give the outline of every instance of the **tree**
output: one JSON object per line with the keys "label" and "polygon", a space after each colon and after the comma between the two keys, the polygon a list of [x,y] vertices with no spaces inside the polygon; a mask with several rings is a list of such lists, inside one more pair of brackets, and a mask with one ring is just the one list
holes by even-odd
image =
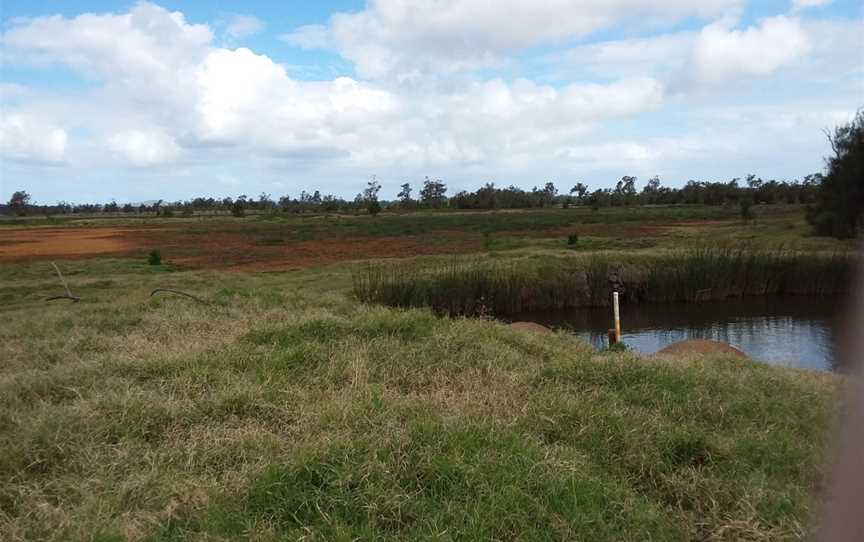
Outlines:
{"label": "tree", "polygon": [[588,194],[588,186],[581,182],[577,182],[570,190],[570,194],[575,196],[579,204],[583,204]]}
{"label": "tree", "polygon": [[233,203],[231,207],[231,214],[235,217],[240,218],[245,216],[245,207],[246,197],[242,196],[237,198]]}
{"label": "tree", "polygon": [[432,208],[441,208],[446,200],[446,185],[440,180],[431,181],[427,176],[424,181],[424,185],[420,192],[420,198],[423,205]]}
{"label": "tree", "polygon": [[378,195],[381,189],[381,186],[374,174],[367,183],[367,187],[363,192],[363,200],[370,215],[376,216],[382,209],[378,200]]}
{"label": "tree", "polygon": [[864,227],[864,169],[864,109],[860,109],[851,123],[835,128],[834,134],[827,134],[834,156],[827,158],[827,173],[821,180],[816,197],[816,204],[808,210],[808,220],[813,226],[817,234],[845,238],[855,237]]}
{"label": "tree", "polygon": [[546,182],[541,193],[541,206],[544,207],[553,204],[558,192],[553,182]]}
{"label": "tree", "polygon": [[397,196],[400,201],[400,205],[404,208],[409,208],[413,206],[413,201],[411,197],[412,189],[409,183],[407,182],[399,186],[401,189]]}
{"label": "tree", "polygon": [[13,194],[8,203],[11,212],[19,216],[23,216],[27,214],[27,208],[32,197],[25,191],[15,191]]}

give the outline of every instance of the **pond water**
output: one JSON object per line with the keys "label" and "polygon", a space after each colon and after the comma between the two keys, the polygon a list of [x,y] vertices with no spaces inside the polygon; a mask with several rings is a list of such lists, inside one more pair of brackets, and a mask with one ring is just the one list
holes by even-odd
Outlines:
{"label": "pond water", "polygon": [[[792,297],[773,297],[736,299],[695,304],[658,304],[626,305],[621,307],[622,339],[628,346],[641,353],[652,354],[674,342],[690,339],[710,339],[728,343],[742,350],[754,359],[772,364],[825,371],[841,371],[836,356],[842,304],[836,298]],[[607,330],[613,326],[611,308],[580,308],[563,311],[532,312],[515,315],[511,320],[532,321],[557,329],[566,329],[600,349],[607,346]]]}

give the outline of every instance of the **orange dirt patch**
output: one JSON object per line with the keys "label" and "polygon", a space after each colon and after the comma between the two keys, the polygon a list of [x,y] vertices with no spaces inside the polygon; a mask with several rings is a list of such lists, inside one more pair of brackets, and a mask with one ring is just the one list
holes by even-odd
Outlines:
{"label": "orange dirt patch", "polygon": [[128,234],[138,230],[107,228],[89,228],[85,229],[71,228],[36,228],[32,229],[18,229],[0,230],[0,261],[18,261],[54,257],[63,258],[127,252],[135,247],[129,245]]}

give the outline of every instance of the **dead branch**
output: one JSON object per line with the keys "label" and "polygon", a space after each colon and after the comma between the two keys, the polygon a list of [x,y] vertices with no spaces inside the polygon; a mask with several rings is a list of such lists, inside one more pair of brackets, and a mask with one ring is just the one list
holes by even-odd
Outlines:
{"label": "dead branch", "polygon": [[56,272],[56,273],[62,284],[66,293],[62,295],[52,296],[47,297],[44,301],[51,301],[61,299],[67,299],[73,302],[78,302],[82,299],[80,297],[73,295],[66,281],[58,267],[53,261],[51,264]]}
{"label": "dead branch", "polygon": [[200,298],[192,294],[182,291],[174,289],[164,288],[157,288],[152,291],[150,295],[151,297],[157,293],[163,292],[164,293],[170,293],[187,297],[192,299],[200,303],[205,304],[210,304],[205,300]]}

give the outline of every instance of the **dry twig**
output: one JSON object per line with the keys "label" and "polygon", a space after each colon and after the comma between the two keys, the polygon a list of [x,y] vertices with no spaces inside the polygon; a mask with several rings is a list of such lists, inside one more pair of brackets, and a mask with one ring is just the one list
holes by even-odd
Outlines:
{"label": "dry twig", "polygon": [[51,264],[54,268],[60,280],[64,287],[66,293],[62,295],[52,296],[47,297],[44,301],[51,301],[61,299],[67,299],[73,302],[78,302],[82,299],[80,297],[73,295],[66,281],[58,267],[53,261]]}
{"label": "dry twig", "polygon": [[187,297],[192,299],[200,303],[205,304],[209,304],[207,301],[189,293],[174,289],[164,288],[157,288],[152,291],[150,295],[151,297],[157,293],[163,292],[166,293],[170,293]]}

